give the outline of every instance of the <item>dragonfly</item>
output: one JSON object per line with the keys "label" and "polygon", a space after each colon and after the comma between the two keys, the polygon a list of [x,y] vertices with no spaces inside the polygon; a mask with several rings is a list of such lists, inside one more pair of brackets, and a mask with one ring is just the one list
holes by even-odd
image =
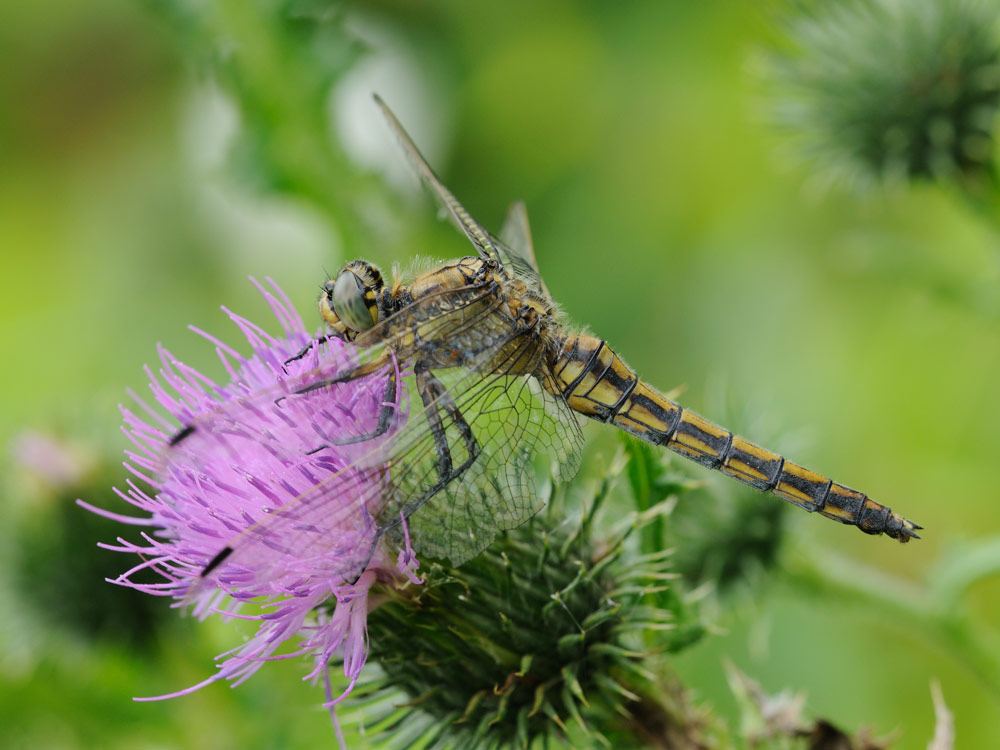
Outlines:
{"label": "dragonfly", "polygon": [[[235,562],[274,568],[291,556],[321,559],[328,549],[341,549],[329,572],[349,579],[361,573],[381,538],[406,533],[417,553],[461,564],[485,549],[499,532],[521,525],[544,504],[536,468],[547,460],[555,481],[568,481],[579,469],[583,442],[580,416],[605,423],[803,509],[870,533],[908,542],[921,527],[867,496],[733,433],[672,400],[645,381],[601,338],[572,330],[552,298],[538,268],[524,204],[514,203],[496,237],[475,220],[438,178],[388,106],[376,95],[375,100],[425,186],[474,248],[474,253],[416,275],[411,281],[386,284],[380,271],[365,260],[350,261],[324,285],[318,305],[327,330],[292,360],[313,360],[313,364],[287,382],[283,394],[251,397],[235,409],[281,409],[322,392],[370,378],[386,386],[376,429],[367,433],[337,435],[326,445],[303,451],[310,454],[333,449],[357,451],[350,472],[336,472],[305,495],[258,521],[227,544],[203,567],[203,579]],[[239,419],[231,412],[186,425],[171,440],[170,451],[195,455]],[[342,532],[345,517],[361,503],[371,515],[371,532],[345,550]],[[406,392],[412,408],[402,427],[393,427],[401,389]],[[325,345],[334,338],[346,343],[348,354],[323,360]],[[355,500],[347,506],[337,500],[350,493]]]}

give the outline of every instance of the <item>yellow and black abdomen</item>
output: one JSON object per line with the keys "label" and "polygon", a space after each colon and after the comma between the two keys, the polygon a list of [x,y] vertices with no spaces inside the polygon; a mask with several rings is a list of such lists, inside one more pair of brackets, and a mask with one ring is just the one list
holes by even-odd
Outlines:
{"label": "yellow and black abdomen", "polygon": [[919,527],[859,492],[834,482],[827,477],[799,466],[746,440],[686,409],[638,379],[635,373],[601,340],[590,336],[572,335],[567,338],[559,354],[551,364],[555,380],[554,387],[574,410],[594,419],[612,424],[650,443],[662,445],[706,467],[718,470],[761,491],[773,493],[798,506],[874,534],[884,533],[903,542],[916,535],[914,530]]}

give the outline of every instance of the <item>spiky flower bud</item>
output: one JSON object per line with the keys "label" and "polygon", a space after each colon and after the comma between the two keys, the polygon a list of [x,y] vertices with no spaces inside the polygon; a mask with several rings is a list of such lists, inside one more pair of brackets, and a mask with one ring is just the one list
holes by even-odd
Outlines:
{"label": "spiky flower bud", "polygon": [[431,568],[424,586],[392,595],[392,600],[370,613],[371,660],[380,664],[383,675],[358,688],[353,704],[371,732],[385,733],[392,747],[406,747],[419,741],[423,747],[526,748],[539,736],[615,747],[634,746],[638,737],[665,736],[683,721],[658,675],[656,654],[677,650],[698,639],[680,625],[692,619],[685,597],[674,595],[663,604],[659,595],[673,583],[668,551],[643,556],[638,550],[634,533],[664,512],[664,505],[638,515],[611,540],[603,540],[593,531],[592,516],[566,522],[566,508],[558,501],[549,504],[549,512],[502,536],[485,552],[459,569]]}
{"label": "spiky flower bud", "polygon": [[861,187],[909,179],[952,179],[969,188],[995,180],[995,136],[1000,108],[1000,5],[980,0],[850,0],[840,3],[816,5],[814,10],[789,23],[788,50],[773,59],[768,71],[780,93],[775,109],[780,124],[789,130],[804,156],[814,161],[833,179]]}

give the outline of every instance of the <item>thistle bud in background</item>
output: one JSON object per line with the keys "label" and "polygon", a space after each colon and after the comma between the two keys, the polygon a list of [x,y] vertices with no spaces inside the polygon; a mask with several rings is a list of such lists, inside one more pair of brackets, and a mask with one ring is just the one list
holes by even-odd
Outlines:
{"label": "thistle bud in background", "polygon": [[862,188],[910,180],[952,181],[977,197],[984,191],[996,189],[996,133],[1000,103],[1000,5],[982,0],[848,0],[834,3],[819,3],[788,21],[784,50],[771,56],[766,74],[775,88],[773,110],[778,123],[793,140],[801,156],[813,164],[826,179]]}

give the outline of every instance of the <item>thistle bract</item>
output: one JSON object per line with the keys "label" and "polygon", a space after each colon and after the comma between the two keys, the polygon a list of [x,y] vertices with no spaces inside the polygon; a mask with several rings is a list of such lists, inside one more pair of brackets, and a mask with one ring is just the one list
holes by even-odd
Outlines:
{"label": "thistle bract", "polygon": [[[481,555],[457,569],[432,565],[424,587],[394,594],[371,617],[372,655],[383,674],[364,680],[352,700],[361,721],[389,747],[528,749],[553,740],[575,747],[633,747],[637,736],[649,740],[641,746],[681,746],[660,743],[692,718],[651,668],[664,665],[659,654],[682,650],[705,634],[704,628],[675,583],[668,549],[649,555],[637,555],[628,537],[668,511],[663,505],[631,518],[612,538],[595,537],[593,516],[574,520],[560,500],[521,527],[505,532]],[[606,481],[590,508],[600,507],[610,482]],[[607,470],[611,477],[620,470],[620,461]]]}
{"label": "thistle bract", "polygon": [[[251,640],[217,657],[217,673],[202,683],[162,698],[187,693],[223,677],[238,685],[268,660],[301,653],[315,659],[310,677],[327,676],[326,664],[339,654],[352,687],[367,657],[366,626],[370,589],[377,583],[393,585],[418,581],[413,572],[417,564],[408,546],[393,551],[381,540],[360,575],[337,575],[339,554],[375,543],[377,509],[363,485],[372,468],[357,469],[360,454],[378,457],[377,446],[354,444],[339,446],[331,442],[340,429],[355,435],[373,432],[385,402],[385,380],[378,377],[311,391],[286,404],[274,395],[304,377],[329,377],[331,369],[356,359],[349,345],[333,338],[317,344],[274,282],[269,289],[257,285],[282,327],[276,338],[242,317],[226,311],[250,344],[253,353],[247,357],[205,333],[197,331],[216,346],[230,380],[219,385],[160,349],[161,368],[157,374],[146,368],[155,400],[173,422],[136,398],[142,413],[123,407],[124,431],[132,444],[126,465],[133,476],[117,494],[148,515],[133,519],[80,503],[91,510],[126,523],[153,527],[138,543],[121,539],[105,548],[140,555],[143,561],[112,582],[189,605],[201,619],[215,612],[260,622]],[[330,548],[296,555],[295,525],[267,525],[282,511],[320,491],[331,476],[339,476],[336,497],[323,499],[338,519]],[[239,559],[240,539],[266,530],[283,551],[264,562],[258,555]],[[206,566],[231,544],[236,562],[217,576],[205,577]],[[211,435],[194,450],[178,450],[179,436],[194,429]],[[391,426],[379,439],[388,441],[405,420],[406,408],[396,397]],[[275,654],[286,640],[302,636],[291,653]],[[326,679],[328,704],[336,703]]]}

